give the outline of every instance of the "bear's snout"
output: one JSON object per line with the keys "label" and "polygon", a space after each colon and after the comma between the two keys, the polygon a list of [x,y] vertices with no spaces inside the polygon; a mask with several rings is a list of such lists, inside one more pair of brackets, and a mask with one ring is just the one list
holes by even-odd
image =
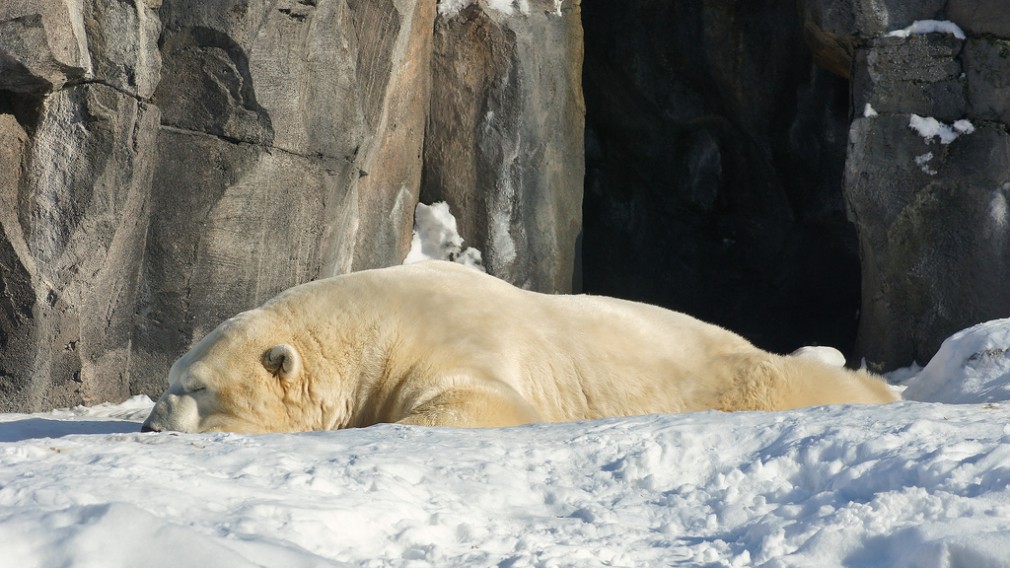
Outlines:
{"label": "bear's snout", "polygon": [[179,396],[169,389],[155,405],[150,414],[144,422],[140,432],[163,432],[167,431],[190,432],[196,432],[200,423],[199,410],[196,402],[192,396]]}

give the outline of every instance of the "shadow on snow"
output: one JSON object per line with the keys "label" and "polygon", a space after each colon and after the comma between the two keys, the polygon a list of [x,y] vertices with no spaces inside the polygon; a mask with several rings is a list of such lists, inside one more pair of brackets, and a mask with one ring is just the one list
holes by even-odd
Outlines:
{"label": "shadow on snow", "polygon": [[29,418],[0,423],[0,442],[17,442],[31,439],[46,438],[57,438],[72,435],[138,433],[140,429],[138,422],[113,420],[107,421],[87,421],[57,420],[38,418]]}

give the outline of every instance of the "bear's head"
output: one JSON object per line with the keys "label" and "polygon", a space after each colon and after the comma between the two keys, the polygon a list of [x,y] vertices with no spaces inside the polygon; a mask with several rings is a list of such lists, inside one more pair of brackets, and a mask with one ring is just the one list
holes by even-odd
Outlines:
{"label": "bear's head", "polygon": [[239,315],[223,323],[173,364],[169,374],[169,388],[161,397],[144,423],[141,431],[216,432],[221,431],[250,433],[307,430],[309,426],[298,423],[298,401],[291,394],[302,392],[306,379],[301,355],[292,342],[278,342],[280,326],[260,310],[253,310]]}

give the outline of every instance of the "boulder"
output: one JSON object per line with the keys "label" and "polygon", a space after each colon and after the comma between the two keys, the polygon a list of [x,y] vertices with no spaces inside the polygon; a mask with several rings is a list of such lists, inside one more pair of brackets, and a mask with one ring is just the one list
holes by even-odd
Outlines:
{"label": "boulder", "polygon": [[161,23],[157,11],[161,4],[160,0],[93,0],[83,3],[83,20],[91,66],[90,78],[149,102],[162,77],[161,59],[158,41],[161,31]]}
{"label": "boulder", "polygon": [[79,80],[91,74],[92,67],[83,20],[83,10],[74,8],[73,4],[57,0],[5,0],[0,6],[0,90],[18,93],[47,92],[59,88],[69,81]]}
{"label": "boulder", "polygon": [[432,31],[436,8],[435,2],[410,0],[350,0],[353,22],[358,36],[377,38],[362,45],[357,71],[358,81],[364,90],[364,116],[371,138],[361,157],[359,174],[356,185],[359,217],[367,220],[367,227],[355,241],[353,271],[397,264],[405,257],[409,248],[415,207],[418,202],[421,183],[424,138],[431,88]]}
{"label": "boulder", "polygon": [[964,117],[967,103],[964,73],[960,56],[964,42],[948,34],[913,35],[909,38],[883,37],[872,41],[856,51],[853,82],[853,103],[856,114],[863,114],[868,103],[876,112],[883,114],[900,113],[935,117],[943,121],[952,122]]}
{"label": "boulder", "polygon": [[1010,11],[1002,0],[947,0],[947,18],[957,23],[970,34],[978,36],[988,35],[997,38],[1010,38]]}
{"label": "boulder", "polygon": [[5,174],[0,176],[0,410],[28,408],[31,395],[32,374],[26,370],[33,362],[33,345],[35,292],[32,279],[34,263],[23,237],[17,213],[20,180],[23,169],[28,136],[13,114],[0,114],[0,171]]}
{"label": "boulder", "polygon": [[[1010,112],[1006,39],[972,34],[997,32],[1005,10],[992,8],[984,17],[965,3],[950,2],[947,16],[968,32],[965,39],[948,33],[862,38],[853,56],[852,98],[856,114],[850,130],[844,189],[851,217],[859,232],[862,266],[862,305],[856,353],[876,370],[887,370],[931,359],[945,337],[963,328],[1010,313],[1010,255],[1008,251],[1007,196],[1010,186],[1010,141],[1006,132]],[[907,3],[928,12],[936,7],[928,2]]]}
{"label": "boulder", "polygon": [[148,211],[160,112],[147,101],[160,77],[157,2],[101,0],[79,4],[44,0],[16,0],[0,5],[0,136],[3,148],[0,158],[2,209],[0,216],[0,289],[4,289],[0,320],[0,410],[34,410],[129,397],[129,364],[133,313],[139,284],[138,277],[148,225]]}
{"label": "boulder", "polygon": [[975,119],[996,122],[1010,126],[1010,29],[1004,39],[989,37],[971,38],[966,41],[961,56],[965,76],[963,82],[967,99],[967,112]]}
{"label": "boulder", "polygon": [[141,289],[137,304],[130,366],[131,392],[152,394],[164,389],[169,366],[196,341],[222,321],[273,296],[287,287],[333,273],[332,259],[350,258],[356,204],[339,174],[341,166],[332,161],[301,156],[253,144],[239,144],[206,134],[162,128],[158,136],[159,153],[153,178],[150,225],[142,262]]}
{"label": "boulder", "polygon": [[[849,79],[853,64],[852,59],[857,47],[863,44],[864,40],[876,38],[888,32],[905,28],[917,20],[944,19],[942,15],[948,0],[879,0],[875,1],[859,0],[798,0],[797,4],[801,19],[804,36],[812,51],[814,60],[825,69]],[[976,3],[972,0],[965,0],[965,4]]]}
{"label": "boulder", "polygon": [[1003,126],[982,123],[946,145],[937,138],[926,139],[910,126],[909,115],[882,115],[853,121],[845,187],[854,223],[859,227],[863,268],[863,299],[857,351],[877,371],[929,360],[950,333],[1010,311],[1010,296],[1005,285],[1010,275],[1010,226],[1007,200],[1010,192],[1010,137]]}

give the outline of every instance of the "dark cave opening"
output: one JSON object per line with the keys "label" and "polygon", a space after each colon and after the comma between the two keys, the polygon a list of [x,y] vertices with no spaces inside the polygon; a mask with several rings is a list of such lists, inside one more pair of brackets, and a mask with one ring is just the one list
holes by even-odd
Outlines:
{"label": "dark cave opening", "polygon": [[780,2],[684,3],[645,0],[632,9],[618,3],[593,2],[582,5],[585,36],[586,174],[583,219],[583,289],[588,293],[612,295],[662,305],[729,328],[768,350],[787,353],[803,345],[832,345],[851,355],[855,343],[860,296],[860,265],[856,230],[847,219],[842,187],[849,119],[849,82],[815,66],[803,38],[799,14],[781,10]]}

